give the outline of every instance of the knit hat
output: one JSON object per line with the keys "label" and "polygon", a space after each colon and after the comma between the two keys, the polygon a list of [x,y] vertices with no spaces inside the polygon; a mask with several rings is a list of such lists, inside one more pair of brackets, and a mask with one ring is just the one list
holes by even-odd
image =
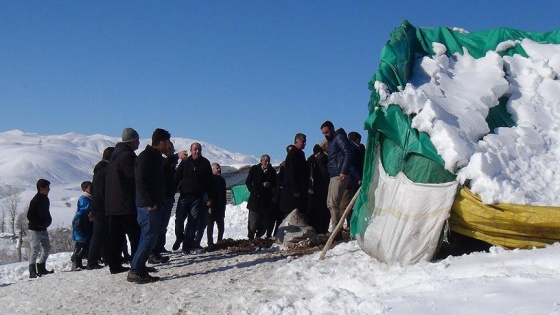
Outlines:
{"label": "knit hat", "polygon": [[139,134],[132,128],[125,128],[122,133],[122,142],[131,142],[139,139]]}

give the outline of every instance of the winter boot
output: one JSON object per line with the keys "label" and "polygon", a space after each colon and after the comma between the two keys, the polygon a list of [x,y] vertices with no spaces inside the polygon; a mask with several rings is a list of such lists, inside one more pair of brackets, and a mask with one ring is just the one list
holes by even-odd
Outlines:
{"label": "winter boot", "polygon": [[34,264],[30,264],[29,267],[29,278],[38,278],[36,277],[40,276],[37,272],[36,265]]}
{"label": "winter boot", "polygon": [[71,270],[74,271],[79,271],[83,269],[82,260],[80,259],[76,259],[78,260],[72,261],[72,265]]}
{"label": "winter boot", "polygon": [[46,268],[46,264],[44,263],[37,263],[37,275],[42,276],[42,275],[51,274],[55,272],[52,270],[47,270]]}

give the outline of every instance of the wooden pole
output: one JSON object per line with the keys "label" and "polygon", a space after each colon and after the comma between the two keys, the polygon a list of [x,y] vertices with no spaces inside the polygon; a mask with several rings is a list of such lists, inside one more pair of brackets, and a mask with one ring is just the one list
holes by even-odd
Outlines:
{"label": "wooden pole", "polygon": [[360,186],[351,200],[341,217],[340,220],[337,225],[334,229],[329,238],[323,249],[323,250],[319,258],[319,260],[323,260],[334,239],[338,233],[344,223],[344,222],[350,211],[353,207],[358,196],[361,190],[361,186]]}

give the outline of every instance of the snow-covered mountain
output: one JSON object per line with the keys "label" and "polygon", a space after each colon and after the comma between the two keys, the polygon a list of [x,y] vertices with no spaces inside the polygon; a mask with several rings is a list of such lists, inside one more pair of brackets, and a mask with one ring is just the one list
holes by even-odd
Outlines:
{"label": "snow-covered mountain", "polygon": [[[80,189],[80,182],[92,179],[93,169],[101,158],[104,149],[119,142],[120,138],[112,137],[98,134],[89,136],[75,133],[69,133],[61,135],[47,135],[32,133],[28,133],[18,130],[13,130],[0,133],[0,189],[0,201],[11,191],[18,191],[21,195],[21,201],[17,209],[23,211],[36,191],[36,181],[40,178],[45,178],[51,182],[51,191],[49,195],[51,202],[51,213],[53,217],[53,226],[67,226],[70,221],[75,210],[76,201],[82,193]],[[171,137],[176,149],[189,151],[191,143],[198,142],[202,145],[202,154],[211,162],[221,163],[224,172],[244,166],[258,163],[258,157],[235,153],[205,142],[186,138],[177,138]],[[139,154],[152,139],[141,139],[140,148],[135,152]]]}
{"label": "snow-covered mountain", "polygon": [[[101,158],[102,152],[106,147],[113,146],[121,139],[98,134],[89,136],[73,133],[69,133],[61,135],[44,135],[14,130],[0,133],[0,150],[2,154],[0,158],[0,186],[34,187],[37,179],[42,178],[48,179],[54,185],[64,185],[71,184],[81,181],[91,179],[93,168]],[[184,138],[171,138],[177,150],[189,150],[191,143],[196,142],[201,143],[203,155],[212,162],[217,162],[222,165],[236,168],[247,165],[258,163],[259,159],[253,156],[230,152],[224,149],[202,141]],[[141,143],[137,153],[140,153],[151,140],[147,139],[141,139]]]}

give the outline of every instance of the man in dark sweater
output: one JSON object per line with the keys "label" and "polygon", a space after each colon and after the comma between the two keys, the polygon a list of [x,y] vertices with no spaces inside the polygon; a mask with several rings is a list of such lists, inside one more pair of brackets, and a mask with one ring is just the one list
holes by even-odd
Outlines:
{"label": "man in dark sweater", "polygon": [[161,223],[159,229],[156,244],[153,253],[148,262],[151,263],[159,263],[164,262],[165,258],[161,254],[169,252],[165,247],[166,241],[166,236],[168,224],[171,216],[173,206],[175,202],[175,195],[177,191],[177,187],[174,181],[174,177],[176,170],[177,164],[179,160],[185,160],[188,156],[185,150],[175,153],[174,145],[170,141],[163,163],[163,167],[165,183],[165,192],[164,211]]}
{"label": "man in dark sweater", "polygon": [[[206,225],[207,209],[212,207],[212,200],[208,197],[212,185],[213,177],[210,162],[202,156],[202,149],[200,143],[194,142],[191,146],[190,150],[191,154],[188,158],[180,163],[175,175],[175,181],[178,185],[180,195],[176,212],[175,230],[176,240],[173,246],[173,250],[177,250],[183,242],[183,252],[188,253],[190,250],[200,246],[200,241]],[[187,225],[185,230],[184,222],[186,218]]]}
{"label": "man in dark sweater", "polygon": [[52,224],[52,218],[50,212],[50,202],[48,196],[50,189],[50,182],[45,179],[39,179],[36,184],[38,193],[31,200],[28,208],[27,217],[29,224],[30,247],[29,262],[29,277],[33,278],[54,272],[51,270],[46,270],[46,263],[51,247],[50,241],[47,229]]}

